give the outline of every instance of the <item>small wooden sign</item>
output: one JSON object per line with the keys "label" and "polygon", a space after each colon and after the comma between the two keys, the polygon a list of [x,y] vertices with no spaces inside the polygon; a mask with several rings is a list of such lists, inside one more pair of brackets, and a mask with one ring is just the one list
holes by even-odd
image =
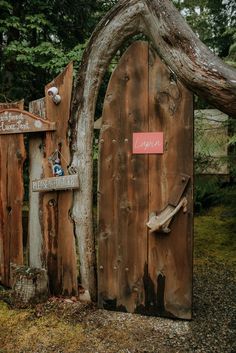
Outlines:
{"label": "small wooden sign", "polygon": [[5,109],[0,111],[0,134],[6,134],[27,133],[32,132],[51,131],[56,130],[55,123],[39,117],[26,111],[18,109]]}
{"label": "small wooden sign", "polygon": [[79,187],[79,179],[78,174],[74,174],[76,175],[72,175],[64,176],[47,178],[43,179],[33,180],[32,183],[32,191],[35,192],[44,192],[57,190],[78,189]]}
{"label": "small wooden sign", "polygon": [[144,132],[142,133],[133,133],[133,154],[163,154],[163,132]]}

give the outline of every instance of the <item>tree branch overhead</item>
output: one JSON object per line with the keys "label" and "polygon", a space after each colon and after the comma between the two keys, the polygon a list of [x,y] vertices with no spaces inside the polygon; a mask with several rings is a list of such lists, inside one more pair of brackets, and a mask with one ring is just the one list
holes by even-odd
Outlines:
{"label": "tree branch overhead", "polygon": [[107,67],[112,57],[126,38],[142,32],[150,38],[159,54],[166,63],[175,73],[182,82],[196,94],[204,98],[211,104],[231,116],[236,117],[236,70],[226,64],[218,57],[213,54],[200,40],[194,33],[185,21],[173,4],[168,0],[121,0],[107,14],[96,28],[91,38],[82,64],[83,70],[82,77],[86,66],[86,62],[90,53],[96,51],[99,58],[99,46],[105,50],[98,66]]}

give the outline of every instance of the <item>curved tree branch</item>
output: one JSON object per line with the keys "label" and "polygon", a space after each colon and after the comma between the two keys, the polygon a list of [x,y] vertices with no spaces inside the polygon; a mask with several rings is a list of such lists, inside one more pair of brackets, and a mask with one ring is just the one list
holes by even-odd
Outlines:
{"label": "curved tree branch", "polygon": [[208,101],[208,102],[227,114],[236,117],[236,70],[223,62],[220,58],[216,56],[199,40],[171,2],[164,0],[146,0],[149,14],[145,12],[144,19],[149,36],[153,41],[160,55],[183,83],[191,90]]}
{"label": "curved tree branch", "polygon": [[[99,82],[100,76],[106,69],[112,57],[119,48],[126,38],[140,32],[146,34],[153,42],[160,55],[167,64],[175,73],[181,81],[187,85],[192,91],[206,99],[213,105],[228,114],[236,117],[236,70],[229,66],[216,56],[201,42],[188,25],[173,4],[168,0],[120,0],[116,6],[104,17],[95,30],[89,42],[87,49],[84,54],[78,79],[79,85],[84,81],[86,68],[88,68],[88,59],[93,60],[93,64],[97,64],[97,79]],[[79,89],[76,96],[81,96]],[[101,52],[105,55],[100,56]]]}

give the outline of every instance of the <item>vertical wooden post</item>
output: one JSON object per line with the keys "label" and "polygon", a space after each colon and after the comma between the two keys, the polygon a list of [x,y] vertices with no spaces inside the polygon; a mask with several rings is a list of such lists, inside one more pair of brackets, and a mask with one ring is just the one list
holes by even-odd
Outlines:
{"label": "vertical wooden post", "polygon": [[[25,153],[24,138],[23,134],[18,134],[16,135],[4,135],[0,136],[0,271],[1,281],[5,286],[10,286],[10,263],[23,264],[23,241],[22,218],[22,210],[24,194],[23,171],[23,166],[25,159]],[[0,104],[0,109],[13,108],[23,109],[24,101],[10,104]]]}
{"label": "vertical wooden post", "polygon": [[[42,210],[41,206],[42,202],[42,194],[38,193],[33,193],[30,186],[29,194],[29,224],[28,228],[29,238],[29,266],[39,268],[46,267],[46,261],[42,233],[43,229],[42,218]],[[34,179],[40,179],[43,174],[42,161],[43,163],[43,149],[44,139],[43,141],[44,134],[31,134],[29,141],[29,159],[30,163],[29,168],[30,185]],[[29,111],[43,118],[47,117],[46,116],[45,105],[45,98],[30,102]]]}
{"label": "vertical wooden post", "polygon": [[[73,191],[60,191],[54,192],[44,193],[42,199],[43,238],[45,246],[46,260],[49,278],[49,284],[51,292],[55,294],[72,295],[77,294],[78,287],[77,282],[76,257],[74,230],[74,225],[71,216],[71,211],[73,200]],[[52,170],[51,165],[48,159],[56,150],[60,151],[62,167],[66,175],[68,165],[71,160],[68,135],[68,127],[73,77],[73,65],[71,62],[63,72],[49,84],[45,88],[46,116],[48,120],[53,121],[57,123],[57,130],[54,132],[46,132],[43,165],[43,177],[52,177]],[[52,99],[47,93],[48,89],[53,86],[57,87],[62,100],[57,106]]]}

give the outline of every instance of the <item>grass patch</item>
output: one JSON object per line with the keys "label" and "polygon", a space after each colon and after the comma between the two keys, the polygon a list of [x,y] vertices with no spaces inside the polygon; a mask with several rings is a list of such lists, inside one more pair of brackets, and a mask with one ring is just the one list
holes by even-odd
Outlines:
{"label": "grass patch", "polygon": [[58,352],[56,353],[65,352],[72,353],[77,352],[84,340],[83,333],[83,327],[79,324],[72,324],[57,316],[51,312],[39,318],[36,317],[34,311],[30,310],[10,310],[5,303],[0,302],[0,321],[1,329],[0,331],[1,353],[7,353],[46,352]]}
{"label": "grass patch", "polygon": [[194,253],[195,263],[204,262],[208,261],[209,259],[235,266],[236,264],[236,191],[236,187],[223,188],[220,195],[218,195],[220,202],[217,206],[211,208],[202,214],[195,217],[194,222],[194,234],[195,232],[194,241]]}

